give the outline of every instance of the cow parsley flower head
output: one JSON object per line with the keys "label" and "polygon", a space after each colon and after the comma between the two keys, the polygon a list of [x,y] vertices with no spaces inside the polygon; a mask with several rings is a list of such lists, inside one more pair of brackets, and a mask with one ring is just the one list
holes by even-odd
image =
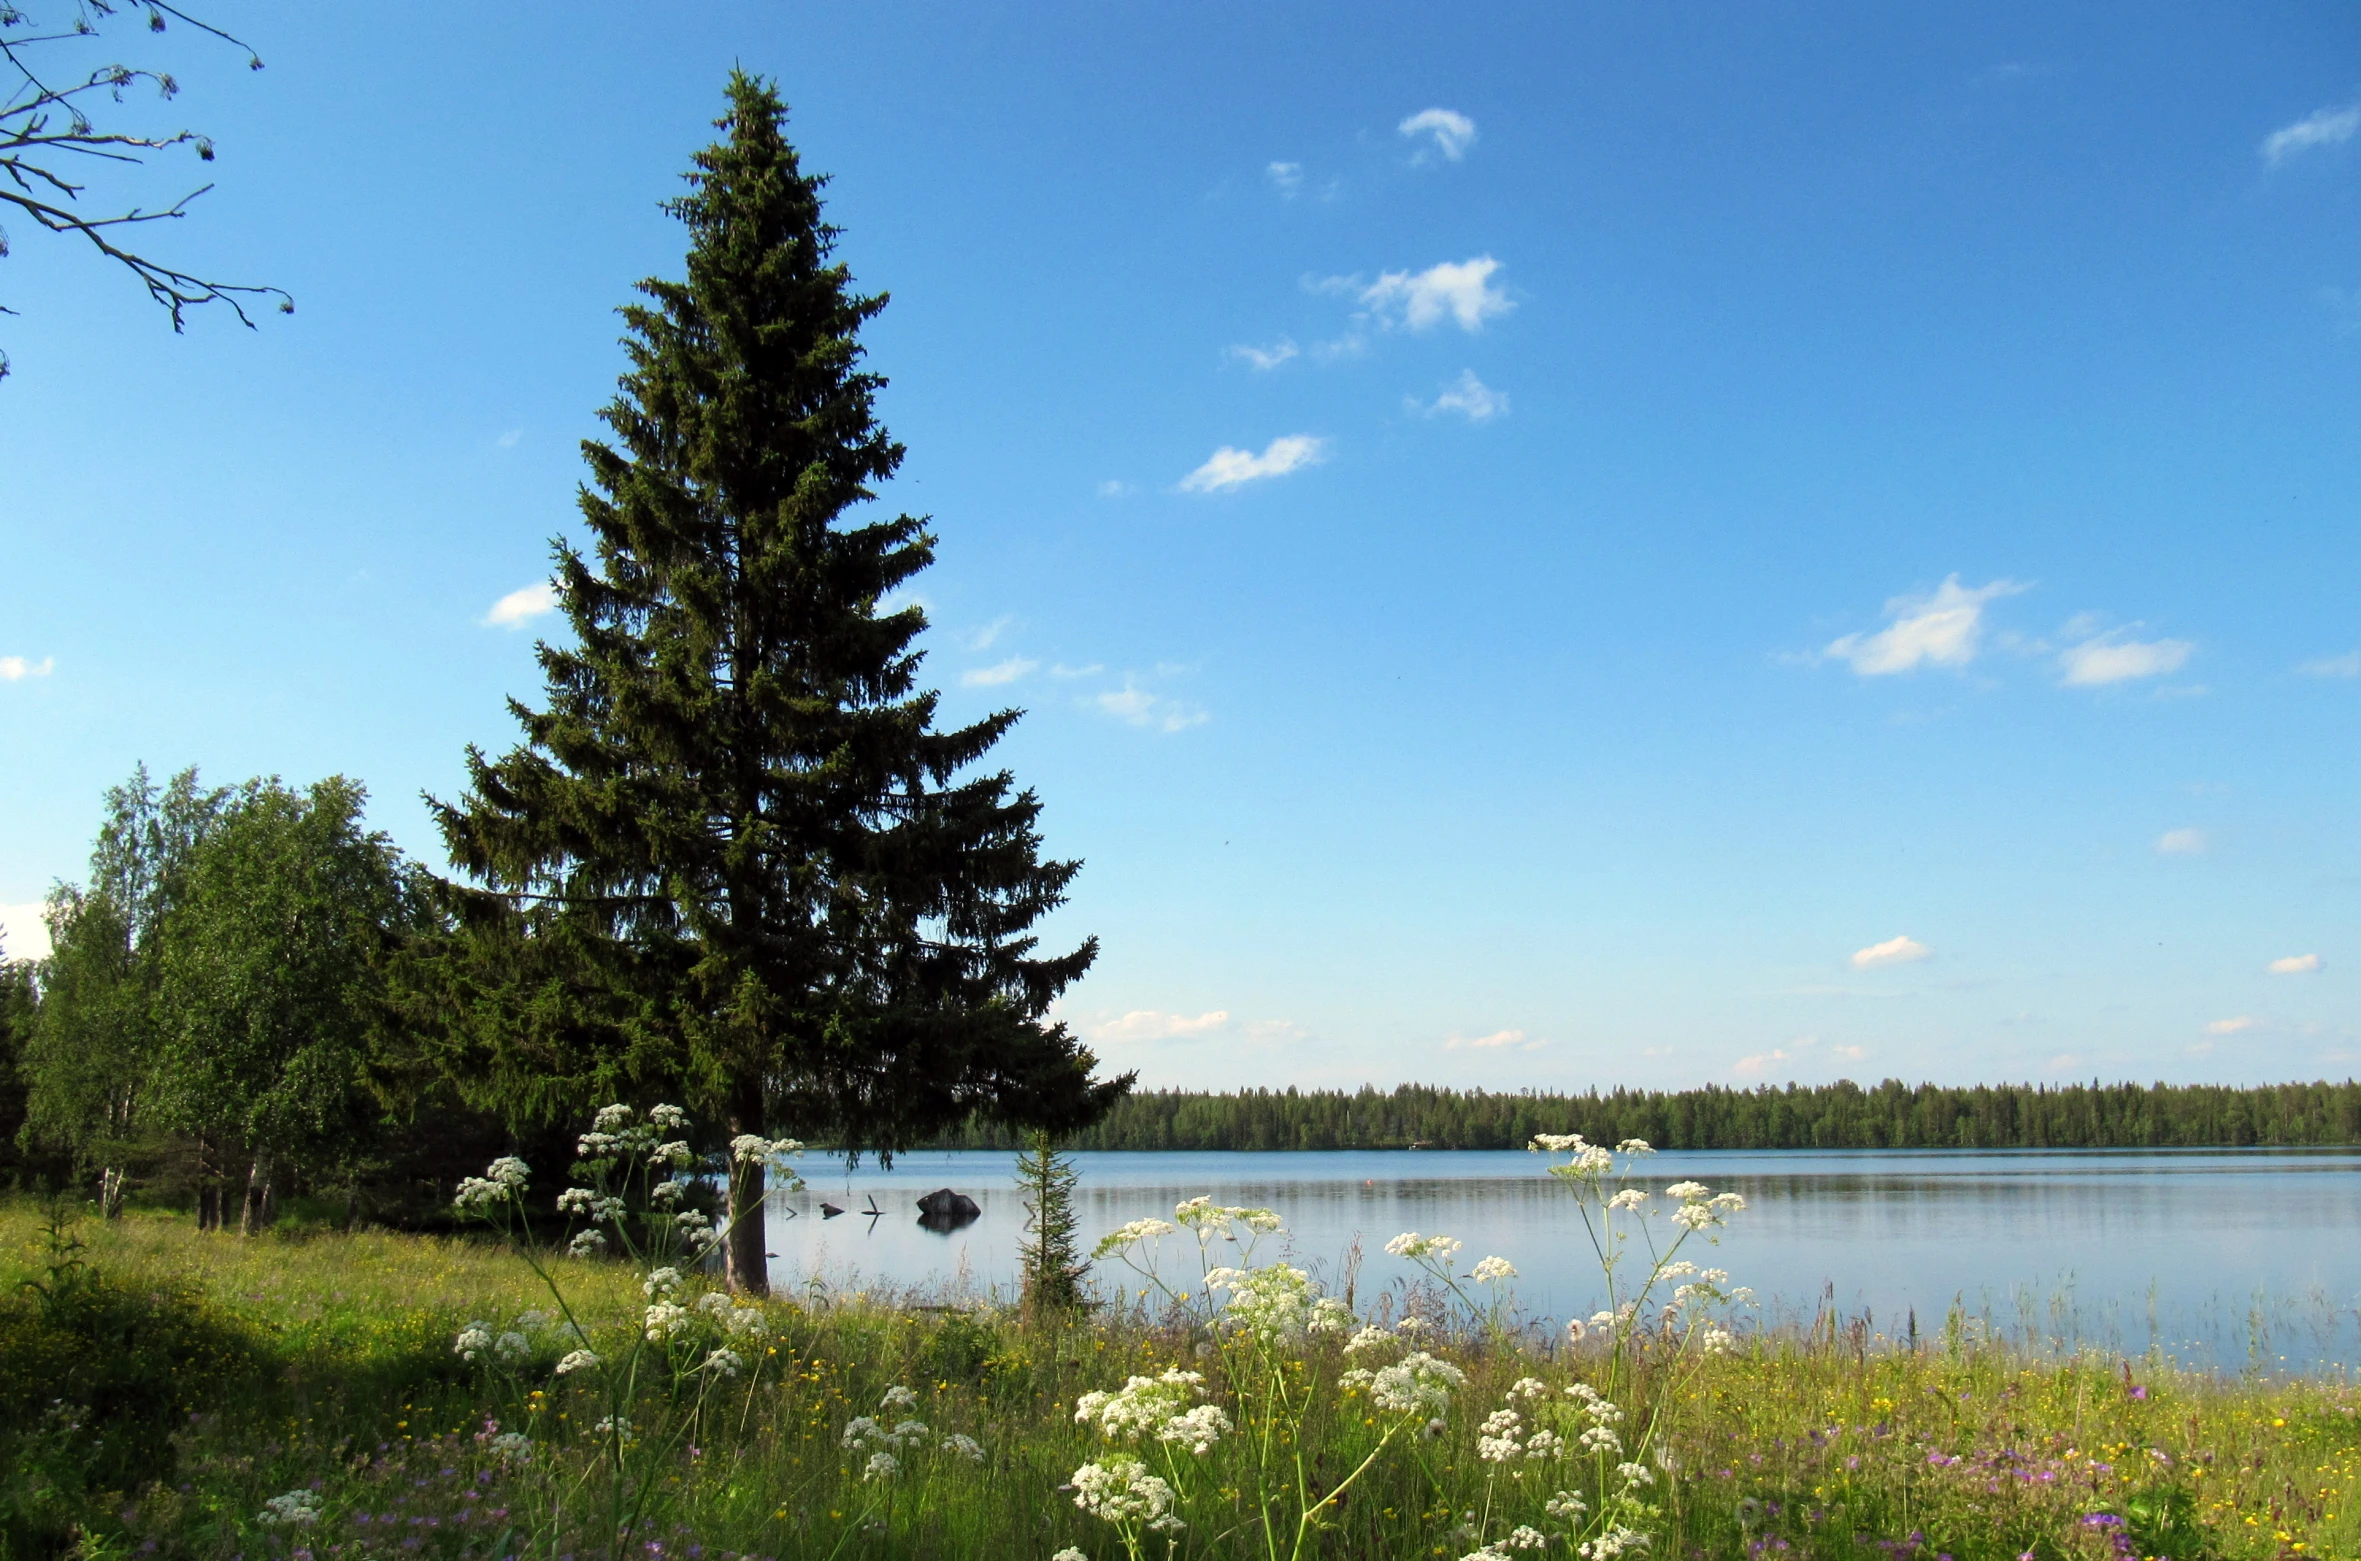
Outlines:
{"label": "cow parsley flower head", "polygon": [[1627,1188],[1613,1194],[1607,1201],[1607,1205],[1610,1209],[1621,1210],[1639,1210],[1649,1199],[1650,1195],[1646,1190]]}
{"label": "cow parsley flower head", "polygon": [[1351,1327],[1355,1319],[1351,1309],[1340,1299],[1333,1297],[1322,1297],[1314,1301],[1306,1326],[1308,1332],[1315,1334],[1341,1334]]}
{"label": "cow parsley flower head", "polygon": [[1134,1457],[1111,1457],[1104,1462],[1085,1463],[1070,1476],[1077,1507],[1107,1521],[1119,1524],[1143,1523],[1152,1528],[1177,1528],[1183,1526],[1172,1513],[1174,1494],[1168,1482],[1148,1472],[1144,1463]]}
{"label": "cow parsley flower head", "polygon": [[1456,1366],[1418,1350],[1397,1363],[1371,1373],[1370,1396],[1379,1407],[1397,1413],[1439,1416],[1448,1408],[1451,1393],[1466,1384],[1465,1373]]}
{"label": "cow parsley flower head", "polygon": [[1675,1210],[1672,1217],[1674,1223],[1687,1231],[1694,1232],[1722,1222],[1713,1206],[1708,1203],[1688,1203]]}
{"label": "cow parsley flower head", "polygon": [[321,1515],[318,1494],[310,1489],[297,1489],[269,1499],[256,1520],[267,1527],[301,1527],[316,1524]]}
{"label": "cow parsley flower head", "polygon": [[494,1347],[494,1339],[488,1324],[480,1321],[473,1321],[458,1333],[452,1351],[466,1361],[472,1362]]}
{"label": "cow parsley flower head", "polygon": [[862,1477],[865,1482],[878,1482],[892,1479],[900,1470],[899,1460],[891,1453],[878,1450],[870,1455]]}
{"label": "cow parsley flower head", "polygon": [[632,1122],[633,1114],[630,1108],[620,1103],[614,1103],[599,1109],[594,1117],[593,1131],[603,1134],[617,1134]]}
{"label": "cow parsley flower head", "polygon": [[526,1162],[516,1156],[504,1156],[493,1161],[487,1170],[485,1178],[505,1188],[521,1191],[527,1184],[530,1173]]}
{"label": "cow parsley flower head", "polygon": [[1645,1551],[1649,1544],[1649,1536],[1618,1524],[1603,1534],[1580,1545],[1576,1551],[1583,1561],[1612,1561],[1628,1553]]}
{"label": "cow parsley flower head", "polygon": [[660,1132],[673,1133],[681,1131],[688,1122],[687,1112],[675,1105],[660,1103],[650,1108],[647,1119],[649,1124]]}
{"label": "cow parsley flower head", "polygon": [[1203,1457],[1210,1453],[1212,1447],[1234,1428],[1224,1409],[1209,1403],[1199,1405],[1166,1421],[1156,1434],[1160,1442],[1187,1447],[1194,1456]]}
{"label": "cow parsley flower head", "polygon": [[1527,1525],[1519,1525],[1501,1543],[1511,1550],[1540,1550],[1547,1546],[1549,1536]]}
{"label": "cow parsley flower head", "polygon": [[558,1363],[555,1369],[558,1376],[566,1376],[582,1371],[596,1369],[599,1364],[599,1357],[589,1349],[576,1349],[565,1355]]}
{"label": "cow parsley flower head", "polygon": [[1621,1141],[1616,1147],[1616,1152],[1629,1156],[1649,1155],[1655,1153],[1649,1141],[1633,1138]]}
{"label": "cow parsley flower head", "polygon": [[1103,1258],[1142,1241],[1155,1239],[1175,1232],[1175,1225],[1160,1219],[1148,1218],[1131,1221],[1111,1232],[1101,1239],[1095,1250],[1095,1256]]}
{"label": "cow parsley flower head", "polygon": [[513,1366],[520,1364],[532,1354],[531,1340],[522,1332],[511,1330],[500,1333],[494,1340],[493,1348],[496,1359],[504,1365]]}
{"label": "cow parsley flower head", "polygon": [[985,1453],[981,1444],[974,1439],[963,1434],[951,1433],[943,1437],[939,1445],[941,1451],[974,1463],[984,1462]]}
{"label": "cow parsley flower head", "polygon": [[718,1347],[709,1351],[702,1368],[722,1377],[736,1378],[744,1368],[744,1359],[734,1352],[724,1347]]}
{"label": "cow parsley flower head", "polygon": [[603,1250],[608,1242],[603,1232],[595,1229],[587,1229],[578,1233],[570,1242],[567,1250],[570,1256],[589,1257]]}
{"label": "cow parsley flower head", "polygon": [[532,1450],[529,1437],[524,1433],[510,1431],[491,1436],[487,1444],[490,1451],[503,1462],[519,1464],[530,1461]]}
{"label": "cow parsley flower head", "polygon": [[509,1195],[510,1189],[498,1182],[485,1178],[471,1176],[463,1179],[459,1184],[453,1200],[454,1207],[463,1210],[487,1209],[499,1203]]}
{"label": "cow parsley flower head", "polygon": [[1067,1547],[1051,1555],[1050,1561],[1090,1561],[1088,1555],[1077,1547]]}
{"label": "cow parsley flower head", "polygon": [[666,1266],[652,1270],[643,1281],[643,1295],[651,1299],[672,1293],[682,1285],[682,1275],[677,1268]]}
{"label": "cow parsley flower head", "polygon": [[1348,1355],[1358,1355],[1375,1350],[1390,1350],[1400,1346],[1400,1338],[1385,1328],[1372,1324],[1360,1328],[1346,1343],[1343,1348]]}
{"label": "cow parsley flower head", "polygon": [[1512,1402],[1521,1398],[1537,1400],[1547,1397],[1548,1389],[1544,1382],[1526,1375],[1513,1383],[1504,1396]]}
{"label": "cow parsley flower head", "polygon": [[1461,1250],[1463,1243],[1456,1239],[1439,1235],[1422,1235],[1416,1232],[1406,1232],[1387,1242],[1384,1250],[1390,1255],[1415,1260],[1430,1260],[1446,1264]]}
{"label": "cow parsley flower head", "polygon": [[647,1340],[652,1343],[664,1343],[688,1320],[689,1314],[686,1309],[669,1302],[658,1302],[647,1307],[643,1315],[643,1329]]}
{"label": "cow parsley flower head", "polygon": [[1743,1211],[1747,1206],[1743,1197],[1738,1193],[1726,1191],[1715,1195],[1710,1201],[1714,1208],[1727,1212]]}
{"label": "cow parsley flower head", "polygon": [[1711,1189],[1705,1185],[1692,1180],[1686,1180],[1669,1185],[1664,1189],[1667,1196],[1682,1201],[1693,1201],[1705,1199],[1711,1195]]}
{"label": "cow parsley flower head", "polygon": [[918,1399],[914,1391],[905,1385],[892,1385],[881,1397],[879,1408],[888,1411],[906,1410],[917,1405]]}
{"label": "cow parsley flower head", "polygon": [[[1163,1436],[1164,1429],[1189,1411],[1192,1402],[1202,1394],[1203,1374],[1174,1368],[1157,1376],[1131,1375],[1120,1390],[1087,1392],[1078,1399],[1074,1419],[1079,1424],[1095,1424],[1109,1441],[1135,1441],[1144,1437],[1178,1441]],[[1225,1416],[1220,1429],[1228,1429]]]}
{"label": "cow parsley flower head", "polygon": [[1495,1256],[1489,1256],[1476,1263],[1471,1278],[1480,1283],[1498,1283],[1518,1277],[1518,1271],[1508,1260]]}
{"label": "cow parsley flower head", "polygon": [[1579,1494],[1565,1491],[1558,1491],[1544,1505],[1544,1513],[1550,1517],[1566,1521],[1578,1519],[1588,1512],[1587,1504]]}
{"label": "cow parsley flower head", "polygon": [[1528,1149],[1535,1152],[1566,1153],[1585,1147],[1585,1140],[1581,1134],[1537,1134],[1530,1140]]}

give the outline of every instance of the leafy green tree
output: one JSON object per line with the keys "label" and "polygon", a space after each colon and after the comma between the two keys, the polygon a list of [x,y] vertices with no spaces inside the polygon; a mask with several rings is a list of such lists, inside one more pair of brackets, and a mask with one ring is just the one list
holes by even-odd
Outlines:
{"label": "leafy green tree", "polygon": [[95,844],[87,887],[58,885],[46,905],[53,949],[39,975],[40,1003],[21,1059],[28,1096],[20,1142],[69,1151],[79,1171],[97,1170],[102,1211],[116,1214],[132,1163],[152,1151],[157,1126],[149,1109],[157,1042],[156,1022],[164,927],[198,845],[215,826],[229,794],[201,787],[192,767],[158,788],[142,765],[125,784],[105,793],[106,815]]}
{"label": "leafy green tree", "polygon": [[23,1054],[30,1041],[37,1012],[32,960],[7,960],[5,947],[0,947],[0,1172],[21,1186],[24,1182],[29,1158],[18,1139],[24,1124],[28,1090],[23,1071]]}
{"label": "leafy green tree", "polygon": [[250,1233],[267,1223],[274,1191],[285,1173],[314,1178],[350,1170],[378,1114],[368,1086],[368,1066],[390,1020],[385,974],[394,952],[427,920],[419,877],[385,835],[364,829],[362,786],[332,776],[303,791],[261,781],[241,790],[193,853],[165,929],[155,1075],[159,1110],[171,1125],[244,1160],[247,1173],[241,1229]]}
{"label": "leafy green tree", "polygon": [[556,588],[574,643],[539,647],[547,705],[512,704],[527,741],[496,762],[470,750],[468,795],[436,811],[453,860],[482,887],[451,892],[468,934],[443,968],[460,1048],[453,1065],[509,1111],[543,1119],[618,1095],[681,1096],[731,1142],[729,1278],[740,1289],[764,1289],[763,1161],[746,1145],[778,1125],[887,1156],[975,1113],[1061,1131],[1094,1120],[1130,1081],[1093,1082],[1094,1057],[1044,1013],[1095,956],[1096,943],[1038,958],[1031,924],[1060,903],[1079,864],[1041,859],[1037,799],[1002,772],[961,779],[1018,719],[1012,710],[948,731],[935,728],[936,695],[916,689],[921,610],[879,604],[932,560],[923,520],[854,517],[904,456],[872,411],[881,378],[862,369],[858,331],[886,302],[854,291],[821,211],[822,179],[801,172],[774,88],[740,72],[729,81],[725,139],[697,155],[689,192],[667,206],[690,230],[686,281],[643,281],[644,302],[624,309],[630,369],[603,415],[616,441],[584,444],[592,480],[580,501],[594,556],[555,543]]}

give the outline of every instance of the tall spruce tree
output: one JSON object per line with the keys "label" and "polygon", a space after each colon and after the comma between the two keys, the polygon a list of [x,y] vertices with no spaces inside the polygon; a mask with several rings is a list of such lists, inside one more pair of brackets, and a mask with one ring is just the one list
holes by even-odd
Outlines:
{"label": "tall spruce tree", "polygon": [[[822,178],[801,172],[773,86],[733,73],[722,140],[697,155],[688,193],[667,206],[690,230],[686,282],[649,279],[624,314],[630,369],[603,415],[616,441],[584,443],[592,480],[579,500],[595,556],[554,542],[556,593],[575,643],[539,647],[547,706],[510,702],[527,741],[495,762],[470,749],[468,795],[435,811],[454,861],[481,886],[450,891],[463,930],[445,966],[461,1077],[517,1117],[543,1119],[618,1095],[682,1094],[726,1143],[783,1130],[886,1156],[975,1114],[1062,1132],[1096,1121],[1131,1080],[1093,1081],[1096,1059],[1045,1012],[1094,959],[1097,943],[1038,958],[1031,925],[1060,903],[1080,864],[1041,859],[1037,799],[1002,772],[961,779],[1018,719],[1012,710],[948,731],[935,729],[936,695],[917,687],[922,610],[879,603],[932,561],[923,518],[854,519],[904,456],[872,411],[882,378],[862,370],[858,331],[886,302],[854,291],[821,211]],[[762,1161],[731,1153],[727,1271],[734,1288],[765,1289]]]}

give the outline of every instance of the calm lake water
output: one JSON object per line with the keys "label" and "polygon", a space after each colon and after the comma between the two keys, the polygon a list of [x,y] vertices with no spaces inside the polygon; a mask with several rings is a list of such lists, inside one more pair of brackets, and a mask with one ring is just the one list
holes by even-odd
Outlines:
{"label": "calm lake water", "polygon": [[[1717,1247],[1683,1251],[1758,1291],[1766,1318],[1794,1321],[1828,1304],[1886,1334],[1938,1330],[1955,1303],[1999,1332],[2049,1345],[2165,1350],[2191,1363],[2293,1370],[2361,1362],[2361,1152],[2235,1150],[2156,1152],[1690,1152],[1652,1156],[1644,1186],[1692,1178],[1748,1198]],[[1453,1235],[1466,1242],[1462,1264],[1496,1253],[1518,1266],[1517,1306],[1534,1319],[1587,1315],[1600,1301],[1596,1269],[1568,1191],[1544,1174],[1545,1157],[1519,1151],[1078,1154],[1078,1203],[1085,1249],[1107,1230],[1194,1196],[1278,1210],[1288,1230],[1267,1247],[1330,1278],[1359,1242],[1362,1299],[1409,1272],[1381,1248],[1403,1230]],[[774,1196],[770,1228],[774,1282],[978,1294],[1012,1291],[1024,1216],[1008,1153],[940,1152],[901,1157],[890,1172],[816,1160],[805,1165],[808,1191]],[[936,1234],[916,1223],[915,1196],[946,1185],[977,1200],[983,1217],[961,1231]],[[823,1220],[823,1199],[853,1212]],[[1167,1239],[1175,1262],[1194,1259]]]}

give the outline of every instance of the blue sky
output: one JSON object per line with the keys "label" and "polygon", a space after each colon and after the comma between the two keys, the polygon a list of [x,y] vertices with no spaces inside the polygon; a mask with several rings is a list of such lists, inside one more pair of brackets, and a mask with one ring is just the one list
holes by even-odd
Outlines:
{"label": "blue sky", "polygon": [[177,34],[117,51],[170,65],[185,91],[164,116],[217,137],[219,188],[158,242],[175,260],[289,287],[299,311],[251,333],[201,313],[177,339],[127,280],[16,224],[0,272],[0,399],[0,923],[26,953],[30,904],[82,868],[101,790],[133,766],[365,780],[378,824],[439,866],[419,794],[456,792],[463,745],[511,742],[504,697],[537,695],[530,607],[620,361],[614,312],[637,277],[678,271],[682,234],[661,214],[736,62],[779,79],[858,280],[895,298],[868,338],[909,463],[884,502],[936,518],[928,667],[953,717],[1024,705],[1006,761],[1045,797],[1051,846],[1089,862],[1055,935],[1101,934],[1106,953],[1063,1010],[1109,1061],[1159,1085],[1443,1081],[1496,1088],[1769,1080],[2345,1077],[2361,1057],[2360,729],[2361,13],[2344,4],[1532,7],[975,5],[429,8],[395,31],[377,10],[220,1],[270,68]]}

